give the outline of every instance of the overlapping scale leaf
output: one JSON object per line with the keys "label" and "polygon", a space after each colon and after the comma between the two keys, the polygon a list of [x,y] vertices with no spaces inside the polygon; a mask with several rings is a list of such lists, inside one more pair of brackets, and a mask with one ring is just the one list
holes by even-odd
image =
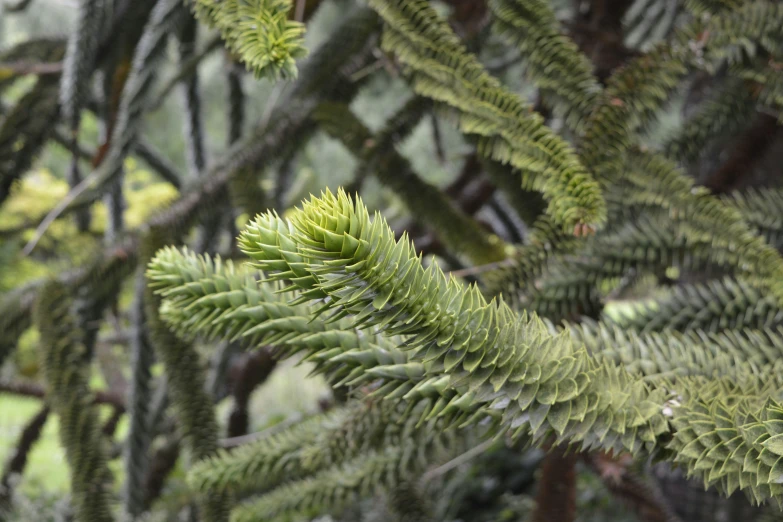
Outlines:
{"label": "overlapping scale leaf", "polygon": [[655,205],[668,211],[669,217],[684,226],[690,240],[701,239],[710,243],[715,250],[733,252],[734,264],[746,277],[768,289],[778,301],[783,302],[783,260],[778,251],[765,242],[763,238],[753,233],[738,211],[709,194],[706,190],[695,186],[693,181],[663,156],[646,152],[638,151],[628,157],[629,174],[627,178],[634,190],[630,192],[627,204]]}
{"label": "overlapping scale leaf", "polygon": [[289,305],[290,295],[277,293],[280,284],[266,282],[258,284],[259,274],[244,267],[235,267],[233,263],[204,255],[197,255],[185,248],[181,250],[168,247],[160,250],[149,265],[147,276],[151,286],[164,298],[161,307],[161,317],[182,337],[190,339],[199,336],[209,339],[238,340],[254,347],[262,343],[273,344],[276,357],[286,358],[299,354],[315,365],[315,372],[323,374],[330,383],[356,385],[375,379],[368,371],[378,365],[404,364],[408,359],[397,348],[402,339],[382,337],[368,331],[358,332],[347,322],[326,323],[322,320],[312,318],[313,309],[309,304]]}
{"label": "overlapping scale leaf", "polygon": [[393,53],[408,67],[415,92],[442,103],[455,111],[459,126],[463,132],[479,137],[479,152],[486,157],[511,165],[524,174],[523,182],[531,188],[542,192],[549,203],[548,212],[557,223],[570,230],[577,224],[602,225],[606,216],[605,204],[596,183],[581,164],[570,146],[544,125],[540,116],[530,111],[528,106],[487,73],[475,57],[468,53],[457,37],[426,1],[420,0],[372,0],[370,4],[386,22],[382,46]]}
{"label": "overlapping scale leaf", "polygon": [[[144,289],[144,310],[148,328],[149,339],[165,371],[167,392],[175,413],[178,426],[182,434],[183,445],[195,461],[209,458],[218,451],[218,427],[213,400],[207,389],[205,372],[199,354],[191,343],[184,341],[175,334],[161,318],[160,313],[163,298],[148,284]],[[222,522],[227,521],[232,498],[223,492],[209,493],[198,498],[203,519],[210,522]],[[170,240],[171,234],[165,227],[153,226],[148,228],[139,248],[141,259],[149,259]]]}
{"label": "overlapping scale leaf", "polygon": [[725,60],[731,63],[742,62],[746,57],[759,54],[759,48],[769,53],[773,57],[780,58],[783,54],[783,6],[776,2],[765,0],[745,1],[734,9],[723,11],[720,16],[714,16],[704,25],[704,59],[713,63],[719,63]]}
{"label": "overlapping scale leaf", "polygon": [[[469,417],[482,404],[500,411],[505,425],[519,434],[533,433],[537,438],[553,432],[591,446],[604,445],[636,451],[666,429],[660,413],[665,393],[650,390],[619,367],[599,363],[582,348],[573,345],[568,335],[553,336],[537,317],[518,316],[500,301],[487,302],[474,285],[468,288],[446,276],[433,264],[425,270],[406,237],[395,243],[392,231],[379,216],[372,220],[360,201],[354,202],[342,192],[335,196],[328,192],[319,199],[314,197],[286,224],[272,214],[258,217],[242,234],[239,245],[271,279],[289,280],[293,286],[300,286],[335,317],[350,315],[357,325],[381,328],[386,334],[411,336],[404,348],[412,352],[411,361],[422,363],[425,374],[450,376],[450,384],[458,393],[440,410],[448,416],[463,412]],[[295,265],[312,258],[308,277],[298,277],[284,259]]]}
{"label": "overlapping scale leaf", "polygon": [[[288,305],[284,299],[274,293],[276,289],[273,285],[258,286],[257,281],[258,275],[241,267],[235,267],[231,260],[223,261],[218,257],[198,256],[187,249],[181,251],[171,248],[165,248],[158,252],[150,264],[147,273],[150,284],[164,299],[160,315],[180,334],[190,338],[197,335],[228,340],[241,340],[255,346],[263,339],[261,333],[252,333],[253,328],[265,322],[275,319],[290,326],[281,333],[296,331],[296,324],[284,322],[285,318],[302,317],[308,315],[305,310]],[[270,330],[264,332],[266,341],[276,332]],[[305,327],[304,332],[319,331],[317,325],[312,328]]]}
{"label": "overlapping scale leaf", "polygon": [[663,297],[636,305],[616,321],[622,327],[635,329],[640,331],[681,330],[700,330],[710,332],[718,332],[726,330],[742,330],[748,328],[764,328],[773,327],[783,324],[783,311],[778,306],[776,300],[765,294],[759,289],[743,281],[730,278],[718,279],[707,283],[679,286]]}
{"label": "overlapping scale leaf", "polygon": [[617,286],[629,273],[648,273],[661,274],[671,266],[708,273],[731,270],[739,261],[739,254],[727,247],[719,248],[714,245],[712,238],[692,234],[690,229],[680,224],[671,222],[651,211],[636,219],[628,219],[615,229],[583,240],[578,249],[566,247],[576,244],[573,239],[558,243],[542,248],[524,247],[523,253],[529,249],[530,255],[522,258],[516,267],[512,267],[501,281],[505,282],[510,301],[515,309],[532,311],[556,322],[600,315],[604,296]]}
{"label": "overlapping scale leaf", "polygon": [[687,466],[689,474],[702,480],[705,485],[714,485],[728,495],[740,488],[755,504],[770,500],[780,505],[783,492],[783,448],[780,444],[783,434],[783,406],[777,399],[781,387],[767,384],[762,373],[755,381],[739,383],[730,379],[691,382],[684,397],[674,403],[669,411],[672,424],[676,429],[668,448],[675,453],[674,460]]}
{"label": "overlapping scale leaf", "polygon": [[[253,510],[256,516],[261,516],[256,510],[265,505],[268,517],[275,511],[300,510],[302,505],[309,505],[318,512],[328,511],[340,505],[340,498],[325,499],[320,496],[326,489],[309,499],[301,498],[293,505],[286,501],[281,504],[286,491],[289,495],[295,487],[301,487],[358,459],[367,459],[370,474],[380,472],[384,466],[396,467],[407,474],[418,471],[476,440],[472,434],[445,432],[437,426],[437,420],[422,424],[417,422],[422,409],[426,409],[426,401],[420,401],[411,409],[404,401],[356,400],[334,411],[314,417],[230,452],[223,452],[211,459],[197,464],[190,473],[190,483],[203,491],[234,491],[275,488],[247,506],[239,506],[231,520],[241,520]],[[394,486],[403,476],[390,476],[389,480],[375,485],[388,487]],[[372,456],[376,454],[386,454],[390,459],[375,463]],[[344,494],[367,494],[367,490],[348,490]]]}
{"label": "overlapping scale leaf", "polygon": [[494,0],[489,4],[495,19],[495,29],[503,36],[517,45],[525,59],[528,73],[539,88],[554,95],[564,111],[566,120],[572,128],[579,130],[589,115],[601,88],[592,72],[593,66],[588,58],[580,51],[575,43],[562,34],[554,12],[548,3],[540,0]]}
{"label": "overlapping scale leaf", "polygon": [[[711,334],[701,331],[679,332],[672,331],[641,333],[619,326],[600,323],[587,322],[580,324],[568,324],[567,328],[575,342],[584,343],[588,350],[596,356],[624,366],[629,372],[641,374],[648,382],[659,382],[663,379],[675,380],[679,377],[698,376],[721,378],[730,377],[739,380],[751,378],[762,369],[780,367],[783,353],[783,330],[777,329],[728,331],[717,334]],[[776,376],[772,376],[775,383],[781,379]],[[679,390],[680,384],[673,387]]]}
{"label": "overlapping scale leaf", "polygon": [[729,70],[731,74],[743,80],[748,81],[756,88],[754,93],[757,103],[767,107],[773,114],[777,111],[779,122],[783,121],[780,111],[783,107],[783,69],[780,65],[780,60],[773,59],[765,60],[762,58],[755,67],[747,67],[740,65]]}
{"label": "overlapping scale leaf", "polygon": [[283,430],[272,433],[256,441],[241,446],[230,451],[222,450],[215,455],[194,465],[187,476],[191,486],[202,491],[215,490],[232,490],[239,491],[247,489],[269,487],[286,478],[301,476],[304,472],[304,467],[299,456],[301,449],[313,443],[319,435],[349,418],[350,409],[344,407],[322,414],[313,416]]}
{"label": "overlapping scale leaf", "polygon": [[688,33],[684,31],[677,35],[673,44],[663,43],[651,51],[630,62],[614,73],[607,82],[607,86],[596,103],[585,125],[584,136],[580,144],[580,157],[584,165],[588,167],[605,190],[617,183],[624,178],[623,162],[633,143],[634,133],[651,120],[667,100],[688,72],[686,65],[689,49],[684,43]]}
{"label": "overlapping scale leaf", "polygon": [[571,251],[580,244],[578,239],[561,233],[548,216],[541,216],[533,225],[530,230],[525,245],[518,247],[515,253],[506,264],[484,275],[483,280],[485,287],[485,293],[491,296],[503,296],[512,307],[517,308],[522,305],[517,302],[517,297],[524,294],[545,269],[549,260],[558,253]]}
{"label": "overlapping scale leaf", "polygon": [[[419,222],[433,228],[448,247],[463,255],[475,264],[485,264],[499,261],[505,257],[507,246],[498,236],[487,232],[473,217],[459,209],[439,188],[420,177],[414,170],[408,159],[397,151],[393,137],[382,134],[374,135],[345,104],[323,102],[315,112],[314,118],[327,133],[341,140],[357,158],[368,157],[362,165],[365,170],[363,175],[374,174],[381,184],[393,191],[408,208],[409,212]],[[416,109],[421,113],[421,102],[413,104],[413,110],[406,105],[400,109],[400,114],[393,115],[388,125],[400,132],[406,132],[406,115]],[[368,143],[376,143],[369,150]],[[415,97],[413,101],[417,102],[421,98]],[[389,128],[381,132],[390,132]]]}
{"label": "overlapping scale leaf", "polygon": [[111,474],[107,466],[107,452],[101,432],[98,413],[92,406],[92,395],[89,389],[89,361],[86,357],[86,350],[80,339],[71,310],[72,303],[66,287],[61,283],[52,280],[42,287],[35,309],[35,323],[41,333],[42,359],[42,368],[47,387],[47,397],[60,421],[59,435],[70,471],[71,502],[75,516],[82,520],[109,522],[113,520],[110,497],[110,486]]}
{"label": "overlapping scale leaf", "polygon": [[414,446],[401,446],[366,453],[362,456],[327,469],[313,476],[286,484],[257,499],[239,505],[232,514],[231,522],[254,522],[260,520],[270,520],[292,522],[303,518],[308,519],[323,513],[335,513],[361,496],[369,496],[383,489],[387,490],[421,472],[421,468],[413,457],[423,457]]}
{"label": "overlapping scale leaf", "polygon": [[740,192],[734,192],[723,197],[725,204],[737,210],[745,222],[765,239],[768,244],[778,249],[783,247],[783,190],[774,188],[766,188],[762,190],[750,188]]}
{"label": "overlapping scale leaf", "polygon": [[696,160],[704,151],[705,147],[715,139],[724,136],[730,136],[738,132],[751,121],[756,112],[756,103],[746,83],[737,79],[731,78],[717,86],[716,92],[700,105],[696,113],[687,119],[677,133],[668,140],[664,147],[666,155],[681,162],[690,162]]}
{"label": "overlapping scale leaf", "polygon": [[218,28],[227,44],[257,77],[267,76],[276,79],[296,78],[297,74],[296,60],[305,56],[307,52],[303,41],[304,25],[300,22],[289,19],[289,12],[293,7],[291,0],[189,0],[198,16],[205,22]]}

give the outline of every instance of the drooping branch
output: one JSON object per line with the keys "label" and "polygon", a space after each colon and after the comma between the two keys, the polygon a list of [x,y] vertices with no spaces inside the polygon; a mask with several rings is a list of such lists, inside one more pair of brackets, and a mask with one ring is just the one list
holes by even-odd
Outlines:
{"label": "drooping branch", "polygon": [[[160,318],[160,311],[161,298],[148,286],[144,286],[144,309],[149,330],[150,339],[165,369],[169,393],[173,404],[176,409],[180,428],[186,444],[194,459],[200,460],[210,457],[217,449],[218,428],[212,401],[205,388],[205,379],[198,355],[192,346],[177,338]],[[202,515],[207,522],[216,522],[227,521],[230,502],[229,496],[221,493],[214,493],[202,496],[200,503],[203,509]],[[163,229],[156,227],[148,231],[142,243],[141,259],[151,259],[154,253],[168,242],[170,236]]]}
{"label": "drooping branch", "polygon": [[36,304],[36,324],[41,334],[41,343],[43,347],[43,373],[48,385],[47,396],[53,410],[60,419],[60,435],[70,469],[72,502],[76,516],[80,519],[101,522],[113,522],[109,501],[109,485],[111,475],[106,463],[106,451],[95,408],[91,406],[92,400],[86,373],[85,347],[81,345],[70,309],[70,300],[65,286],[61,283],[52,281],[44,286]]}

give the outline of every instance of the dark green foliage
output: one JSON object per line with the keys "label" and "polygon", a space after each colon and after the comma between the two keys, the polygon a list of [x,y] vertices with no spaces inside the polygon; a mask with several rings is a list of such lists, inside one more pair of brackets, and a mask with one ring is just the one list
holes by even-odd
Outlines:
{"label": "dark green foliage", "polygon": [[137,137],[141,117],[149,101],[149,95],[157,69],[162,60],[169,34],[181,23],[185,12],[177,0],[166,0],[155,5],[145,26],[133,56],[131,67],[124,85],[116,116],[116,121],[112,129],[112,138],[105,158],[91,176],[88,189],[79,193],[73,204],[93,201],[101,193],[101,189],[117,180],[122,171],[122,163]]}
{"label": "dark green foliage", "polygon": [[[486,303],[476,289],[467,290],[432,266],[426,271],[414,256],[406,238],[396,243],[382,219],[371,221],[360,201],[355,204],[341,192],[337,197],[328,193],[319,200],[314,198],[288,223],[271,215],[261,216],[240,236],[242,248],[260,267],[276,279],[290,280],[302,293],[298,301],[328,298],[320,311],[332,310],[334,317],[350,316],[357,326],[380,326],[386,334],[411,335],[404,348],[414,354],[409,363],[385,371],[377,368],[374,375],[395,376],[404,381],[385,390],[388,397],[416,397],[426,389],[427,377],[450,376],[452,381],[442,391],[452,388],[456,395],[429,414],[468,424],[495,409],[503,415],[495,419],[516,434],[529,433],[536,439],[552,434],[565,441],[580,442],[583,448],[598,447],[635,452],[653,450],[673,428],[672,457],[709,484],[718,483],[727,492],[748,487],[757,501],[775,497],[777,489],[771,463],[747,478],[727,453],[721,457],[691,452],[690,447],[710,448],[712,432],[695,431],[694,423],[702,417],[713,426],[724,425],[737,435],[731,446],[745,456],[779,451],[774,444],[777,403],[766,395],[769,373],[745,373],[739,382],[718,378],[707,385],[662,377],[658,386],[649,387],[605,359],[592,357],[562,336],[551,337],[538,320],[516,315],[502,303]],[[705,461],[729,469],[717,478],[701,471]],[[733,392],[748,398],[732,407],[729,398]],[[745,425],[748,416],[759,414],[758,421]],[[722,411],[720,420],[708,416],[717,415],[715,407]]]}
{"label": "dark green foliage", "polygon": [[78,132],[81,116],[81,112],[89,100],[89,84],[95,64],[103,28],[102,24],[106,7],[104,0],[84,0],[79,3],[79,7],[77,27],[69,38],[60,88],[60,103],[62,107],[62,119],[72,132]]}
{"label": "dark green foliage", "polygon": [[344,104],[320,104],[313,117],[330,134],[342,140],[355,156],[370,158],[363,163],[364,175],[374,174],[382,184],[398,195],[411,211],[417,210],[417,220],[433,226],[449,245],[456,251],[462,253],[477,265],[502,260],[505,256],[505,246],[498,237],[487,234],[477,222],[461,211],[436,187],[421,179],[412,169],[411,165],[395,148],[394,133],[404,134],[407,122],[406,113],[419,112],[420,102],[414,97],[413,107],[405,106],[396,114],[379,136],[374,136]]}
{"label": "dark green foliage", "polygon": [[34,86],[21,98],[0,123],[0,204],[9,196],[13,183],[24,174],[48,139],[52,130],[51,122],[57,117],[59,107],[57,98],[58,86],[58,77],[40,77]]}
{"label": "dark green foliage", "polygon": [[[200,460],[208,457],[216,452],[218,431],[211,397],[206,390],[204,372],[197,353],[192,346],[177,338],[160,318],[159,311],[161,299],[149,286],[144,295],[145,313],[149,328],[150,339],[166,370],[168,390],[177,415],[179,429],[194,460]],[[221,493],[210,493],[201,498],[202,516],[206,522],[218,522],[228,520],[229,497]],[[167,242],[165,233],[156,228],[151,228],[142,244],[142,257],[151,258],[153,252]]]}
{"label": "dark green foliage", "polygon": [[152,376],[151,371],[154,360],[154,350],[146,330],[146,321],[144,309],[144,299],[146,284],[143,272],[139,269],[134,295],[132,323],[133,327],[131,366],[132,383],[128,396],[130,422],[126,455],[126,467],[127,477],[124,489],[126,512],[134,518],[142,513],[146,504],[144,480],[149,470],[149,454],[153,430],[149,425],[152,394]]}
{"label": "dark green foliage", "polygon": [[465,133],[479,136],[479,151],[486,156],[519,169],[531,187],[542,192],[549,201],[549,211],[554,220],[570,230],[576,224],[601,225],[605,219],[605,205],[595,183],[577,159],[575,154],[568,144],[546,128],[537,114],[531,113],[520,99],[505,89],[483,69],[474,56],[469,54],[454,33],[426,2],[401,0],[393,2],[378,1],[369,3],[387,22],[383,42],[384,48],[395,53],[410,69],[414,89],[417,93],[448,105],[456,111],[460,127]]}
{"label": "dark green foliage", "polygon": [[783,192],[779,189],[766,189],[762,191],[751,189],[744,192],[738,192],[726,196],[725,200],[728,205],[737,209],[745,222],[765,239],[767,243],[779,248],[783,245],[783,238],[781,234],[783,230],[783,224],[780,220],[780,210],[783,205]]}
{"label": "dark green foliage", "polygon": [[686,162],[695,160],[703,150],[706,144],[723,135],[729,135],[736,132],[751,119],[755,111],[755,102],[745,82],[730,78],[717,88],[717,92],[708,100],[701,105],[697,114],[690,118],[680,131],[666,145],[666,152],[671,158]]}
{"label": "dark green foliage", "polygon": [[597,81],[592,72],[592,65],[572,41],[561,33],[559,25],[554,13],[546,2],[537,0],[493,0],[490,4],[496,18],[495,27],[499,33],[513,42],[518,46],[526,60],[529,75],[546,94],[554,97],[556,106],[564,112],[565,119],[573,128],[580,130],[593,108],[593,104],[600,91]]}
{"label": "dark green foliage", "polygon": [[101,522],[113,520],[110,509],[109,483],[110,473],[106,465],[106,450],[102,439],[96,410],[92,406],[91,393],[88,387],[88,360],[72,315],[71,300],[66,287],[59,282],[48,282],[42,288],[35,308],[35,323],[41,335],[43,373],[47,383],[51,407],[60,419],[60,435],[71,473],[71,499],[75,515],[80,520]]}
{"label": "dark green foliage", "polygon": [[783,321],[783,312],[774,300],[764,295],[756,288],[742,281],[723,279],[704,284],[688,285],[675,288],[670,294],[630,314],[628,320],[620,320],[619,324],[624,328],[632,328],[643,331],[655,331],[667,329],[686,330],[701,330],[705,332],[718,332],[726,330],[743,330],[747,328],[758,329],[779,326]]}
{"label": "dark green foliage", "polygon": [[[199,80],[198,71],[195,72],[182,82],[182,94],[184,109],[184,130],[189,169],[192,176],[199,176],[205,168],[206,164],[201,105],[199,90]],[[180,64],[184,65],[195,53],[197,33],[197,24],[195,20],[189,18],[183,21],[177,34],[179,58]]]}
{"label": "dark green foliage", "polygon": [[20,336],[30,325],[32,321],[30,313],[40,288],[40,282],[20,287],[0,298],[0,330],[3,334],[0,338],[0,363],[4,362],[14,349]]}

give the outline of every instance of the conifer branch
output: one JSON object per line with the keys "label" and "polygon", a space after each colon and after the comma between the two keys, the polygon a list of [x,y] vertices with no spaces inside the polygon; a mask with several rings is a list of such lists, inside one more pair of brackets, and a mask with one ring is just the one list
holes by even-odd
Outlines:
{"label": "conifer branch", "polygon": [[748,283],[727,278],[726,279],[699,284],[676,287],[669,295],[634,308],[634,312],[621,319],[617,322],[625,328],[631,328],[643,331],[658,331],[672,329],[683,331],[696,330],[707,332],[719,332],[725,330],[736,330],[773,328],[783,323],[783,311],[777,305],[776,301]]}
{"label": "conifer branch", "polygon": [[49,416],[50,410],[49,405],[43,405],[39,411],[29,420],[20,434],[17,442],[13,447],[11,455],[7,462],[0,479],[0,513],[7,511],[12,500],[13,486],[12,481],[15,475],[22,475],[26,467],[30,451],[38,440]]}
{"label": "conifer branch", "polygon": [[[505,246],[500,238],[489,234],[467,214],[462,212],[435,187],[421,179],[413,170],[409,162],[396,150],[393,139],[384,134],[375,137],[346,105],[329,103],[318,106],[313,118],[322,125],[327,133],[341,140],[357,158],[369,157],[364,164],[367,173],[374,173],[382,184],[390,188],[400,197],[416,220],[434,227],[444,239],[446,243],[460,253],[464,253],[474,264],[484,264],[499,261],[505,257]],[[402,112],[410,112],[409,108],[403,106]],[[388,127],[401,129],[397,125],[392,124]],[[396,115],[392,118],[401,119]]]}
{"label": "conifer branch", "polygon": [[296,60],[305,56],[307,52],[303,45],[302,36],[304,32],[304,25],[300,22],[289,19],[289,12],[292,6],[291,0],[189,0],[195,13],[204,22],[214,26],[219,30],[229,49],[236,53],[257,78],[267,76],[276,79],[297,78]]}
{"label": "conifer branch", "polygon": [[[320,199],[313,198],[287,223],[270,214],[258,217],[240,237],[241,247],[270,278],[287,281],[302,292],[296,301],[317,300],[324,304],[318,312],[332,311],[332,318],[350,316],[357,326],[381,326],[387,334],[412,335],[405,348],[411,352],[410,362],[395,368],[379,368],[372,373],[413,380],[391,396],[418,397],[438,376],[450,376],[450,383],[435,393],[450,389],[457,393],[430,414],[430,418],[449,415],[455,424],[470,424],[495,409],[502,410],[498,421],[517,435],[528,433],[537,441],[552,433],[561,442],[581,443],[582,447],[632,451],[650,450],[669,439],[673,459],[686,465],[690,472],[730,493],[738,487],[748,490],[758,502],[779,497],[772,463],[760,466],[749,483],[727,455],[707,454],[719,425],[732,432],[733,447],[761,463],[760,453],[781,451],[775,445],[775,420],[780,405],[770,397],[781,384],[771,379],[777,370],[746,374],[740,379],[688,377],[675,382],[663,379],[651,387],[604,359],[592,357],[562,336],[551,337],[537,317],[516,316],[504,303],[487,303],[475,288],[467,289],[444,276],[433,264],[425,271],[405,238],[395,244],[392,232],[380,217],[372,221],[360,202],[353,203],[343,192],[335,196],[327,193]],[[702,470],[731,465],[728,470],[717,478]],[[701,418],[709,425],[709,431],[694,431]],[[556,382],[542,381],[542,375],[558,376]],[[526,388],[527,376],[535,377],[535,384]],[[728,403],[738,396],[744,398],[738,403]],[[708,412],[722,411],[717,418]]]}
{"label": "conifer branch", "polygon": [[168,36],[180,21],[184,11],[177,0],[166,0],[156,4],[145,27],[134,54],[131,68],[124,86],[108,151],[99,166],[77,184],[59,204],[51,211],[37,228],[34,236],[26,246],[24,252],[29,253],[52,222],[65,211],[89,204],[97,200],[107,187],[120,176],[124,159],[130,151],[136,139],[141,117],[149,106],[148,96],[157,68],[161,61]]}
{"label": "conifer branch", "polygon": [[770,290],[778,301],[783,303],[783,287],[780,283],[783,272],[783,260],[777,250],[764,242],[763,238],[753,233],[737,211],[706,192],[695,187],[692,179],[686,176],[673,164],[661,155],[638,151],[629,156],[629,181],[636,190],[629,194],[626,204],[654,205],[668,210],[675,222],[681,221],[688,230],[688,237],[701,239],[710,243],[716,251],[723,251],[730,255],[739,271]]}
{"label": "conifer branch", "polygon": [[9,196],[13,183],[26,172],[39,152],[47,142],[53,131],[52,121],[56,121],[59,111],[57,97],[59,76],[42,76],[37,79],[36,83],[14,106],[0,123],[0,204]]}
{"label": "conifer branch", "polygon": [[[145,312],[151,340],[159,357],[165,368],[169,393],[172,403],[176,409],[181,433],[195,461],[207,458],[216,452],[218,431],[212,401],[205,388],[205,379],[198,355],[192,347],[175,336],[162,321],[159,314],[161,299],[148,285],[144,294]],[[199,501],[203,509],[202,515],[205,521],[214,522],[227,521],[230,498],[220,493],[204,495]],[[150,259],[157,249],[167,242],[167,233],[159,228],[151,228],[142,242],[140,257]]]}
{"label": "conifer branch", "polygon": [[386,23],[383,48],[394,53],[411,71],[413,86],[417,93],[443,103],[456,111],[461,131],[479,136],[479,152],[488,157],[513,166],[523,172],[523,181],[533,189],[541,191],[549,202],[548,212],[557,223],[572,231],[576,225],[601,226],[606,218],[605,204],[595,181],[584,168],[569,145],[544,126],[540,117],[530,111],[528,106],[488,74],[473,55],[469,55],[455,34],[424,0],[372,0],[369,5],[377,10]]}
{"label": "conifer branch", "polygon": [[734,79],[730,79],[718,87],[718,92],[712,96],[699,107],[699,112],[690,117],[682,128],[666,144],[664,148],[666,155],[673,159],[688,163],[695,160],[702,153],[709,142],[717,137],[734,134],[750,123],[751,119],[755,113],[756,104],[745,82]]}
{"label": "conifer branch", "polygon": [[[357,326],[381,325],[386,334],[414,335],[404,349],[411,350],[415,362],[429,362],[413,372],[452,373],[460,391],[438,415],[456,415],[455,422],[468,420],[481,403],[504,402],[504,422],[515,424],[515,433],[529,432],[537,439],[552,430],[562,438],[579,429],[585,448],[604,444],[637,450],[666,428],[655,402],[664,400],[660,392],[633,385],[630,377],[615,367],[599,365],[564,337],[549,337],[538,317],[517,316],[502,302],[487,303],[475,287],[467,288],[447,277],[433,264],[425,271],[406,237],[395,244],[392,232],[380,217],[372,222],[360,201],[354,204],[342,191],[336,198],[329,193],[306,204],[294,223],[286,223],[271,215],[261,216],[240,235],[240,246],[270,278],[291,280],[302,291],[299,301],[327,298],[323,310],[332,309],[334,317],[350,315]],[[508,403],[495,395],[516,369],[530,365],[555,368],[564,364],[563,387],[536,384],[528,389],[521,382]],[[588,431],[609,406],[614,387],[602,388],[607,381],[627,388],[631,402],[626,405],[642,415],[628,425],[609,427],[612,437],[601,431],[597,435]],[[605,373],[601,391],[589,389],[592,371]],[[585,394],[595,393],[595,409],[589,409]],[[280,248],[296,254],[283,259]],[[589,421],[581,420],[589,410],[595,413]],[[531,339],[531,344],[520,344],[513,339]],[[486,357],[486,370],[475,373]],[[489,380],[496,371],[498,380]]]}
{"label": "conifer branch", "polygon": [[42,360],[43,373],[47,383],[49,400],[53,410],[60,417],[60,435],[70,469],[71,481],[71,500],[76,515],[79,519],[100,522],[113,520],[109,502],[109,483],[111,476],[106,463],[106,450],[95,409],[91,407],[92,400],[88,385],[85,348],[78,339],[74,321],[70,309],[70,301],[65,285],[52,281],[43,286],[36,305],[35,318],[36,325],[41,333],[41,343],[44,349]]}
{"label": "conifer branch", "polygon": [[[77,15],[77,25],[69,38],[64,63],[64,68],[60,84],[60,91],[59,95],[63,121],[71,135],[72,152],[78,147],[78,136],[81,118],[81,112],[89,97],[90,80],[95,67],[102,27],[104,6],[104,0],[81,0]],[[81,181],[78,171],[73,171],[68,181],[72,189]],[[74,156],[72,170],[76,168]]]}
{"label": "conifer branch", "polygon": [[587,58],[570,39],[561,34],[560,24],[550,6],[542,0],[492,0],[489,5],[495,18],[495,30],[518,47],[527,66],[528,74],[538,87],[546,92],[546,98],[554,97],[563,110],[566,122],[575,130],[579,130],[587,119],[601,89],[592,72],[593,66]]}

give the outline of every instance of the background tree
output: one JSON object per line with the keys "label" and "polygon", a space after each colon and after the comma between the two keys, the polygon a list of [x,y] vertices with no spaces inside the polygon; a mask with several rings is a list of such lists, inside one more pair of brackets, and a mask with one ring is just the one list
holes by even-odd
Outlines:
{"label": "background tree", "polygon": [[[6,462],[0,481],[0,514],[10,520],[317,520],[644,520],[763,520],[780,518],[783,465],[780,390],[783,287],[780,111],[783,97],[783,5],[776,1],[310,0],[26,0],[2,3],[0,70],[0,399],[3,422]],[[56,475],[41,476],[38,459],[53,459],[55,437],[67,465]]]}

